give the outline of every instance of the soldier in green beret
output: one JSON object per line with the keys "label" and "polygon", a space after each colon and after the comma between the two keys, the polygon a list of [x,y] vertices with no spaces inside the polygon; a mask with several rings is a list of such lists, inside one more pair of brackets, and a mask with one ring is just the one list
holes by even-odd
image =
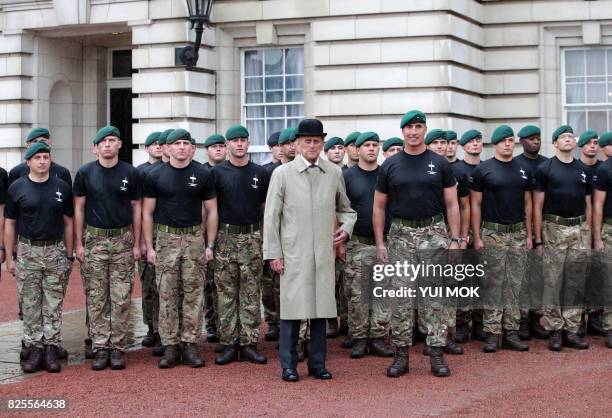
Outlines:
{"label": "soldier in green beret", "polygon": [[8,189],[5,211],[5,229],[4,243],[9,254],[13,254],[16,246],[16,261],[11,257],[7,257],[7,270],[16,277],[23,304],[23,317],[24,339],[27,357],[22,369],[28,374],[39,370],[45,365],[48,372],[59,372],[61,368],[58,351],[61,341],[62,307],[66,285],[66,279],[72,270],[73,254],[73,207],[71,186],[59,178],[50,175],[51,158],[49,146],[43,142],[33,143],[26,151],[25,158],[29,173],[15,180]]}
{"label": "soldier in green beret", "polygon": [[[194,368],[204,367],[204,362],[200,355],[197,344],[201,335],[204,303],[205,263],[213,261],[213,250],[218,221],[216,195],[213,176],[210,170],[190,158],[192,146],[190,133],[183,129],[176,129],[167,136],[166,143],[170,152],[170,162],[154,167],[145,180],[143,210],[143,229],[147,250],[147,262],[156,265],[156,278],[160,299],[159,331],[164,349],[163,357],[159,363],[159,368],[173,368],[182,357],[182,363]],[[203,208],[206,214],[206,228],[201,227],[204,223]],[[204,230],[209,243],[205,244]],[[156,231],[156,240],[154,241],[154,227]]]}
{"label": "soldier in green beret", "polygon": [[170,157],[169,148],[166,142],[168,135],[174,131],[174,129],[167,129],[160,134],[158,138],[158,143],[161,147],[162,151],[162,162],[166,163],[169,161]]}
{"label": "soldier in green beret", "polygon": [[339,166],[344,170],[348,167],[343,163],[345,152],[345,147],[342,138],[336,137],[332,137],[326,141],[324,147],[324,151],[329,161]]}
{"label": "soldier in green beret", "polygon": [[268,139],[267,144],[269,148],[272,155],[272,161],[263,166],[271,173],[274,169],[282,164],[281,160],[282,158],[282,151],[281,147],[279,143],[280,131],[278,131],[271,134]]}
{"label": "soldier in green beret", "polygon": [[[142,305],[143,321],[148,328],[147,333],[140,344],[145,347],[152,347],[157,343],[161,344],[158,329],[159,305],[159,297],[155,280],[155,266],[148,264],[146,260],[146,246],[141,236],[141,258],[138,262],[138,269],[141,280],[142,292]],[[145,150],[148,155],[148,161],[136,167],[142,180],[146,176],[149,169],[160,163],[161,163],[162,151],[161,147],[158,142],[161,132],[157,131],[148,135],[145,141]]]}
{"label": "soldier in green beret", "polygon": [[[432,258],[431,253],[438,254],[442,248],[459,249],[463,240],[460,236],[460,218],[455,177],[447,159],[427,149],[424,139],[427,132],[426,115],[417,109],[404,114],[400,123],[405,145],[403,152],[384,162],[377,179],[373,210],[373,223],[378,261],[385,263],[389,262],[388,248],[404,261],[418,265],[416,249],[420,250],[422,261],[436,263],[442,262]],[[429,346],[431,371],[436,377],[449,376],[450,372],[443,355],[443,347],[447,345],[448,327],[452,322],[455,311],[433,298],[423,298],[419,300],[418,313],[427,332],[427,345]],[[408,372],[408,349],[412,342],[412,333],[414,326],[414,309],[411,299],[398,300],[391,317],[392,342],[396,349],[394,360],[387,370],[388,377],[398,377]],[[384,228],[388,204],[391,208],[392,222],[386,247],[384,240]],[[396,280],[398,286],[414,287],[415,283],[403,277]],[[450,239],[444,218],[448,220]]]}
{"label": "soldier in green beret", "polygon": [[344,141],[345,148],[347,157],[347,164],[349,168],[357,164],[359,159],[357,147],[355,145],[356,140],[361,133],[356,131],[347,135]]}
{"label": "soldier in green beret", "polygon": [[583,307],[573,299],[576,289],[583,289],[589,258],[586,251],[591,248],[590,238],[591,204],[592,185],[591,180],[581,163],[572,156],[577,142],[570,125],[563,125],[553,132],[552,139],[556,155],[538,166],[536,174],[536,189],[534,197],[534,247],[542,254],[544,289],[542,302],[543,314],[540,321],[545,330],[549,331],[549,350],[559,351],[565,346],[580,349],[587,349],[590,345],[577,334],[580,326]]}
{"label": "soldier in green beret", "polygon": [[281,159],[282,164],[285,164],[291,161],[295,158],[297,149],[296,147],[297,143],[297,136],[296,138],[297,129],[293,127],[289,127],[282,130],[279,136],[278,142],[281,147],[282,156]]}
{"label": "soldier in green beret", "polygon": [[470,177],[472,224],[475,251],[484,250],[484,263],[486,267],[487,286],[483,291],[483,320],[485,336],[484,352],[489,353],[496,352],[499,348],[499,339],[503,332],[502,343],[504,348],[519,351],[527,351],[530,347],[521,341],[518,334],[521,316],[519,306],[519,298],[524,282],[527,257],[526,249],[532,249],[532,203],[530,190],[533,186],[533,176],[529,168],[513,159],[515,143],[513,130],[507,125],[500,125],[493,133],[491,142],[495,149],[495,157],[476,166]]}
{"label": "soldier in green beret", "polygon": [[226,160],[227,153],[226,138],[219,134],[215,134],[208,137],[205,142],[204,146],[207,152],[208,157],[208,161],[204,164],[207,168],[211,168],[221,163]]}
{"label": "soldier in green beret", "polygon": [[447,146],[446,157],[448,161],[452,164],[457,160],[456,154],[458,143],[457,132],[450,130],[446,131]]}
{"label": "soldier in green beret", "polygon": [[424,141],[428,149],[432,151],[441,156],[446,157],[447,146],[448,144],[446,137],[446,131],[439,129],[433,129],[427,133]]}
{"label": "soldier in green beret", "polygon": [[404,146],[403,142],[404,141],[397,137],[391,137],[386,140],[383,144],[382,148],[383,152],[383,158],[387,159],[396,154],[402,151]]}
{"label": "soldier in green beret", "polygon": [[92,338],[95,358],[92,364],[92,370],[103,370],[110,365],[112,369],[125,369],[124,352],[127,347],[129,315],[134,276],[134,262],[140,258],[141,216],[141,186],[138,171],[131,165],[119,160],[118,156],[122,143],[118,129],[108,125],[98,131],[93,141],[97,160],[84,165],[77,172],[74,185],[76,255],[79,260],[87,298],[87,307],[89,319],[89,332]]}
{"label": "soldier in green beret", "polygon": [[604,307],[601,320],[601,326],[605,336],[605,343],[606,347],[612,349],[612,284],[609,279],[612,275],[612,263],[610,263],[612,246],[612,132],[606,132],[601,134],[599,141],[599,145],[607,159],[605,162],[599,165],[595,172],[594,189],[593,220],[594,250],[601,252],[602,264],[602,277],[608,279],[603,281],[604,285],[603,292],[604,295],[603,302]]}

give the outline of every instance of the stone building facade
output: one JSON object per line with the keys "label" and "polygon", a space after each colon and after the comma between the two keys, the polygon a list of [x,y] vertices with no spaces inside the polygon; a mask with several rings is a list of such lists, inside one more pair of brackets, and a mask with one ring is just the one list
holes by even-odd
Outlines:
{"label": "stone building facade", "polygon": [[[224,132],[230,125],[241,121],[250,128],[256,161],[266,159],[265,137],[272,131],[296,123],[303,115],[323,119],[328,134],[342,137],[352,130],[374,130],[383,138],[399,135],[398,118],[408,109],[419,108],[428,113],[428,126],[461,131],[474,127],[488,135],[497,124],[508,123],[517,129],[528,122],[542,126],[546,154],[552,153],[549,137],[554,128],[566,120],[579,131],[586,129],[612,130],[612,1],[552,0],[540,1],[406,0],[216,0],[211,17],[214,27],[205,30],[198,65],[192,69],[176,63],[175,50],[194,41],[184,0],[0,0],[0,166],[8,169],[21,162],[26,134],[34,125],[51,128],[55,160],[75,171],[81,164],[92,159],[91,139],[98,127],[114,122],[124,131],[124,159],[136,164],[146,159],[141,145],[149,131],[180,127],[188,129],[198,141],[215,132]],[[196,159],[206,160],[201,148]]]}

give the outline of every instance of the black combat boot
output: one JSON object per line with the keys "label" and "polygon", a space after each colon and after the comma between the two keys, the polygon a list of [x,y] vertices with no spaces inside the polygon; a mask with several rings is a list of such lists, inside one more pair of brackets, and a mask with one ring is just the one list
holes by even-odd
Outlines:
{"label": "black combat boot", "polygon": [[141,344],[144,347],[150,347],[154,346],[155,342],[155,337],[153,328],[152,324],[148,324],[148,330],[147,334],[143,337]]}
{"label": "black combat boot", "polygon": [[367,353],[367,340],[365,339],[355,339],[354,342],[351,352],[350,357],[354,359],[359,359],[365,357]]}
{"label": "black combat boot", "polygon": [[91,339],[89,338],[88,338],[84,340],[85,348],[85,359],[94,359],[95,355],[92,344],[93,344]]}
{"label": "black combat boot", "polygon": [[109,349],[99,349],[95,354],[94,360],[91,365],[92,370],[99,371],[106,369],[109,365]]}
{"label": "black combat boot", "polygon": [[199,368],[204,367],[205,363],[201,357],[196,343],[185,343],[182,352],[182,360],[183,364],[190,366],[192,368]]}
{"label": "black combat boot", "polygon": [[207,342],[212,343],[218,343],[219,341],[219,337],[217,328],[213,325],[209,325],[206,329],[207,329]]}
{"label": "black combat boot", "polygon": [[470,332],[469,328],[467,324],[463,323],[464,324],[457,324],[456,329],[456,331],[454,341],[457,343],[465,343],[469,340]]}
{"label": "black combat boot", "polygon": [[165,347],[162,343],[161,340],[159,333],[154,333],[155,339],[155,343],[153,347],[152,354],[152,355],[156,357],[160,357],[164,355]]}
{"label": "black combat boot", "polygon": [[327,338],[336,338],[339,334],[339,332],[337,318],[330,318],[328,319],[327,320],[327,332],[326,334]]}
{"label": "black combat boot", "polygon": [[69,359],[68,358],[68,353],[66,349],[61,345],[57,345],[59,346],[56,346],[57,355],[58,359],[63,360]]}
{"label": "black combat boot", "polygon": [[226,346],[222,353],[216,357],[215,362],[218,365],[225,365],[238,360],[238,356],[239,352],[238,348],[232,345],[230,346]]}
{"label": "black combat boot", "polygon": [[180,359],[179,349],[178,345],[169,345],[164,347],[164,353],[162,358],[160,359],[159,366],[160,369],[166,369],[175,367],[179,363]]}
{"label": "black combat boot", "polygon": [[274,324],[269,324],[268,329],[264,337],[266,341],[277,341],[279,337],[279,329],[278,325]]}
{"label": "black combat boot", "polygon": [[217,344],[214,349],[214,352],[218,354],[222,353],[224,351],[227,346],[228,345],[221,344]]}
{"label": "black combat boot", "polygon": [[354,341],[351,335],[349,334],[342,343],[341,346],[344,349],[348,349],[353,347],[354,343]]}
{"label": "black combat boot", "polygon": [[61,371],[61,367],[57,353],[57,347],[52,345],[46,345],[45,348],[45,366],[47,371],[51,373],[57,373]]}
{"label": "black combat boot", "polygon": [[518,333],[519,338],[523,341],[527,341],[531,340],[530,329],[529,321],[526,317],[525,319],[521,319],[520,322]]}
{"label": "black combat boot", "polygon": [[606,332],[603,327],[603,310],[599,310],[589,314],[587,325],[587,330],[588,334],[598,336],[606,336]]}
{"label": "black combat boot", "polygon": [[486,334],[485,332],[485,343],[483,347],[483,352],[488,353],[493,353],[499,350],[499,338],[498,334],[491,333],[487,332]]}
{"label": "black combat boot", "polygon": [[462,355],[464,352],[462,347],[455,343],[455,342],[453,338],[450,334],[447,337],[447,344],[443,347],[443,351],[446,353],[456,355]]}
{"label": "black combat boot", "polygon": [[612,349],[612,330],[608,330],[606,334],[605,343],[606,347]]}
{"label": "black combat boot", "polygon": [[430,360],[431,370],[434,376],[439,377],[443,377],[450,376],[451,373],[449,368],[446,363],[443,355],[443,351],[442,347],[432,347],[431,349]]}
{"label": "black combat boot", "polygon": [[43,349],[35,347],[30,347],[28,360],[23,364],[22,368],[25,373],[34,373],[38,371],[42,368],[43,364]]}
{"label": "black combat boot", "polygon": [[30,347],[27,347],[24,340],[21,340],[20,360],[22,360],[24,361],[29,359],[30,355]]}
{"label": "black combat boot", "polygon": [[349,330],[348,323],[346,320],[342,320],[340,321],[339,334],[344,336],[348,335]]}
{"label": "black combat boot", "polygon": [[126,366],[125,357],[124,353],[118,350],[114,349],[113,349],[110,354],[110,368],[113,370],[121,370],[125,369]]}
{"label": "black combat boot", "polygon": [[550,331],[549,334],[549,350],[554,351],[561,351],[562,349],[562,339],[561,332],[560,330],[556,330],[554,331]]}
{"label": "black combat boot", "polygon": [[408,346],[402,347],[396,347],[396,350],[392,364],[388,367],[387,372],[387,377],[399,377],[409,372],[409,355]]}
{"label": "black combat boot", "polygon": [[370,344],[369,351],[371,355],[382,357],[394,357],[394,351],[385,343],[384,338],[377,338],[370,340]]}
{"label": "black combat boot", "polygon": [[255,364],[267,364],[267,357],[259,353],[258,353],[257,349],[255,345],[247,345],[245,346],[241,346],[240,351],[240,361],[245,360]]}
{"label": "black combat boot", "polygon": [[502,340],[502,348],[517,351],[529,351],[529,344],[522,342],[518,332],[513,330],[506,330]]}
{"label": "black combat boot", "polygon": [[425,356],[430,356],[431,352],[431,346],[425,344],[423,348],[422,353]]}
{"label": "black combat boot", "polygon": [[584,340],[583,338],[576,333],[572,333],[564,330],[563,335],[563,340],[562,342],[563,346],[577,349],[582,350],[589,348],[589,343]]}
{"label": "black combat boot", "polygon": [[473,339],[478,340],[485,342],[486,340],[486,333],[484,332],[483,325],[481,322],[476,322],[476,320],[473,324],[473,330],[472,328],[473,335]]}
{"label": "black combat boot", "polygon": [[544,340],[549,339],[550,336],[548,331],[547,331],[541,326],[540,321],[541,315],[534,313],[530,313],[530,323],[531,333],[530,331],[531,336],[535,338]]}

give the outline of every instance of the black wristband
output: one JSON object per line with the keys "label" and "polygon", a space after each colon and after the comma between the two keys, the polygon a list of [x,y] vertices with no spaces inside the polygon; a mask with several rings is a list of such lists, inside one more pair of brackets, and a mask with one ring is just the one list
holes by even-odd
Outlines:
{"label": "black wristband", "polygon": [[534,240],[533,245],[535,247],[542,246],[543,244],[543,242],[539,241],[541,242],[535,242]]}

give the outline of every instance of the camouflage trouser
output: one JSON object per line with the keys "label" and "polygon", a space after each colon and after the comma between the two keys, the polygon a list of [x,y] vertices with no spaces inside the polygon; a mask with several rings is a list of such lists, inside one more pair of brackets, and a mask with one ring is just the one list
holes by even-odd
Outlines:
{"label": "camouflage trouser", "polygon": [[[406,261],[410,264],[418,264],[422,261],[426,264],[445,264],[447,259],[448,234],[444,222],[439,222],[430,226],[419,228],[413,228],[395,223],[392,224],[389,233],[387,246],[389,254],[389,262],[393,264],[397,261]],[[456,309],[448,306],[447,302],[434,298],[418,298],[419,323],[427,330],[427,345],[439,347],[446,345],[448,329],[456,313]],[[398,347],[408,346],[412,344],[412,336],[414,325],[414,303],[413,298],[399,299],[392,301],[390,325],[392,333],[391,342]],[[393,289],[408,288],[415,289],[420,278],[414,281],[405,276],[393,277]]]}
{"label": "camouflage trouser", "polygon": [[590,236],[588,223],[572,226],[565,226],[545,221],[542,228],[543,240],[545,246],[543,254],[543,278],[544,282],[543,297],[543,314],[540,320],[543,327],[546,331],[566,330],[573,333],[577,332],[581,322],[581,317],[583,310],[581,298],[583,298],[585,280],[589,270],[589,262]]}
{"label": "camouflage trouser", "polygon": [[60,345],[61,341],[62,309],[65,291],[65,280],[69,267],[66,257],[66,250],[63,243],[44,247],[34,246],[20,242],[17,246],[16,274],[18,286],[21,290],[23,313],[23,321],[24,341],[27,347],[33,346],[41,348],[45,345]]}
{"label": "camouflage trouser", "polygon": [[81,266],[81,271],[86,291],[87,307],[89,318],[89,329],[95,351],[102,349],[116,349],[123,352],[126,348],[131,302],[131,295],[134,277],[133,239],[131,231],[124,234],[113,237],[102,237],[87,232],[85,239],[85,259]]}
{"label": "camouflage trouser", "polygon": [[280,299],[280,276],[272,270],[268,261],[266,261],[263,268],[262,285],[262,303],[264,310],[264,320],[270,325],[279,325]]}
{"label": "camouflage trouser", "polygon": [[142,313],[144,325],[145,324],[152,327],[155,333],[158,331],[159,315],[159,296],[157,288],[155,270],[155,266],[149,263],[145,260],[140,260],[138,263],[139,274],[141,279],[142,293]]}
{"label": "camouflage trouser", "polygon": [[353,239],[348,242],[346,246],[347,260],[344,273],[345,285],[349,288],[348,319],[350,334],[354,339],[363,339],[367,338],[374,339],[382,338],[386,335],[390,314],[386,298],[376,298],[372,296],[372,277],[362,267],[373,266],[376,262],[376,251],[374,246],[363,244]]}
{"label": "camouflage trouser", "polygon": [[231,234],[220,230],[217,239],[217,251],[215,259],[215,283],[217,288],[218,298],[219,330],[221,344],[228,345],[240,344],[242,346],[256,344],[259,338],[260,310],[260,288],[263,263],[260,233],[256,232],[245,234]]}
{"label": "camouflage trouser", "polygon": [[605,247],[604,252],[601,256],[602,260],[603,294],[604,294],[603,307],[603,328],[607,331],[612,331],[612,225],[605,223],[602,226],[601,236]]}
{"label": "camouflage trouser", "polygon": [[217,305],[218,301],[216,287],[214,281],[214,262],[212,262],[207,264],[206,269],[206,276],[204,290],[204,318],[207,327],[212,327],[216,328],[218,323]]}
{"label": "camouflage trouser", "polygon": [[524,283],[527,255],[525,247],[526,237],[525,231],[510,233],[502,233],[482,228],[482,240],[484,245],[483,258],[486,266],[485,275],[482,282],[483,312],[483,328],[485,332],[496,334],[502,334],[502,329],[515,331],[519,329],[521,315],[519,305],[521,292],[525,291]]}
{"label": "camouflage trouser", "polygon": [[346,288],[344,273],[345,267],[345,263],[337,257],[335,260],[335,294],[337,309],[337,313],[339,318],[341,322],[348,322],[348,305],[349,301],[347,297],[348,291]]}
{"label": "camouflage trouser", "polygon": [[197,343],[200,337],[203,319],[203,306],[205,277],[204,240],[201,232],[194,234],[174,234],[161,231],[157,231],[156,254],[156,280],[158,288],[160,305],[159,316],[159,332],[163,346],[180,344],[180,342]]}

